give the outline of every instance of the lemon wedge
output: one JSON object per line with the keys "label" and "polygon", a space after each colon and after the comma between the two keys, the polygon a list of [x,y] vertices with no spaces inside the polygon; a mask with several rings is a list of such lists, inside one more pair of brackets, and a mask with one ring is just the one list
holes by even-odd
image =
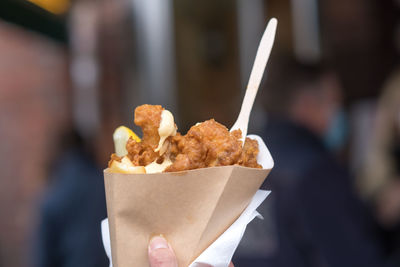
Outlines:
{"label": "lemon wedge", "polygon": [[126,156],[121,159],[121,162],[119,162],[115,160],[111,163],[111,165],[109,169],[110,172],[118,173],[133,174],[146,173],[146,171],[144,167],[142,166],[134,166],[130,159]]}
{"label": "lemon wedge", "polygon": [[120,157],[125,157],[128,153],[126,149],[126,144],[130,137],[132,137],[136,142],[140,142],[141,140],[132,130],[124,126],[120,126],[114,131],[113,136],[114,143],[116,155]]}

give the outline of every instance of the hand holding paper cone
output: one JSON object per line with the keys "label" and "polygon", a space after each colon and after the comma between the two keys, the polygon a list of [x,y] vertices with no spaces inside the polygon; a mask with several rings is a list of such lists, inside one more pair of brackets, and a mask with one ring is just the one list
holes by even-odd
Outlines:
{"label": "hand holding paper cone", "polygon": [[[162,156],[153,150],[161,139],[144,137],[140,143],[130,139],[127,146],[128,155],[121,159],[112,158],[109,169],[104,171],[112,250],[114,267],[123,266],[149,266],[146,250],[149,240],[155,235],[162,233],[167,239],[175,250],[179,266],[187,266],[235,221],[248,204],[255,193],[266,177],[272,165],[262,169],[257,160],[259,142],[246,138],[246,145],[242,148],[240,136],[230,132],[223,126],[212,120],[193,127],[186,136],[186,140],[180,135],[175,148],[173,137],[169,137],[164,140],[168,145]],[[190,154],[188,159],[201,157],[204,162],[180,165],[185,167],[200,166],[209,167],[190,170],[185,170],[177,172],[149,173],[144,174],[123,172],[113,172],[113,165],[120,160],[121,164],[131,157],[131,165],[143,163],[153,164],[162,165],[156,157],[167,157],[171,165],[188,150]],[[133,153],[139,150],[132,149],[139,145],[143,147],[139,151],[149,149],[145,159]],[[230,163],[245,164],[261,168],[250,168],[238,165],[221,165]],[[159,131],[143,124],[150,133]],[[152,110],[146,116],[157,119]],[[144,120],[152,124],[151,119]],[[155,110],[163,110],[156,106]]]}
{"label": "hand holding paper cone", "polygon": [[[157,237],[152,238],[149,245],[148,252],[150,267],[177,267],[178,265],[176,257],[174,252],[172,248],[164,238],[160,236],[155,236]],[[231,262],[230,261],[229,267],[234,267],[233,263]]]}

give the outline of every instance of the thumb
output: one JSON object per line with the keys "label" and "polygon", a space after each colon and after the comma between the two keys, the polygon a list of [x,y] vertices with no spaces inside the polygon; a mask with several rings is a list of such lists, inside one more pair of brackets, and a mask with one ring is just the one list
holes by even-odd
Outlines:
{"label": "thumb", "polygon": [[178,266],[176,258],[174,253],[171,247],[168,243],[164,238],[160,236],[156,236],[151,239],[148,249],[148,255],[149,259],[150,267],[176,267]]}

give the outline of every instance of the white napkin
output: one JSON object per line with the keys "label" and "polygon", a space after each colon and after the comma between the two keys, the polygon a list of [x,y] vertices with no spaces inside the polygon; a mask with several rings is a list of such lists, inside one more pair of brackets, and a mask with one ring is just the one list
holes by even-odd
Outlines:
{"label": "white napkin", "polygon": [[203,267],[207,266],[220,267],[227,267],[231,261],[233,255],[242,238],[248,223],[249,223],[256,217],[263,219],[263,217],[255,210],[266,198],[269,195],[270,191],[258,190],[254,197],[249,205],[242,214],[222,235],[203,252],[200,256],[193,261],[189,267]]}
{"label": "white napkin", "polygon": [[[263,218],[256,210],[267,197],[270,193],[270,191],[258,190],[247,207],[236,221],[215,241],[200,255],[188,266],[191,267],[227,267],[231,261],[232,257],[244,234],[247,225],[256,217],[261,219]],[[253,135],[249,135],[248,137],[258,140],[260,153],[259,154],[257,160],[265,169],[269,169],[273,167],[274,163],[270,154],[264,142],[259,136]],[[111,249],[108,220],[106,217],[101,223],[101,227],[103,243],[106,253],[110,261],[110,267],[112,267]]]}
{"label": "white napkin", "polygon": [[111,248],[111,244],[109,230],[108,218],[105,219],[101,221],[101,229],[103,245],[105,250],[106,254],[110,261],[110,267],[112,267],[112,263]]}

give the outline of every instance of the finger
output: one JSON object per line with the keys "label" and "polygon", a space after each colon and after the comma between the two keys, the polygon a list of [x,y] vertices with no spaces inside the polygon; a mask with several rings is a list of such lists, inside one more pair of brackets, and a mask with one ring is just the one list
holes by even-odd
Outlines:
{"label": "finger", "polygon": [[233,263],[231,261],[228,267],[234,267]]}
{"label": "finger", "polygon": [[149,261],[150,263],[150,267],[176,267],[178,266],[176,258],[174,253],[171,247],[168,243],[164,238],[160,236],[156,236],[151,239],[148,250]]}

